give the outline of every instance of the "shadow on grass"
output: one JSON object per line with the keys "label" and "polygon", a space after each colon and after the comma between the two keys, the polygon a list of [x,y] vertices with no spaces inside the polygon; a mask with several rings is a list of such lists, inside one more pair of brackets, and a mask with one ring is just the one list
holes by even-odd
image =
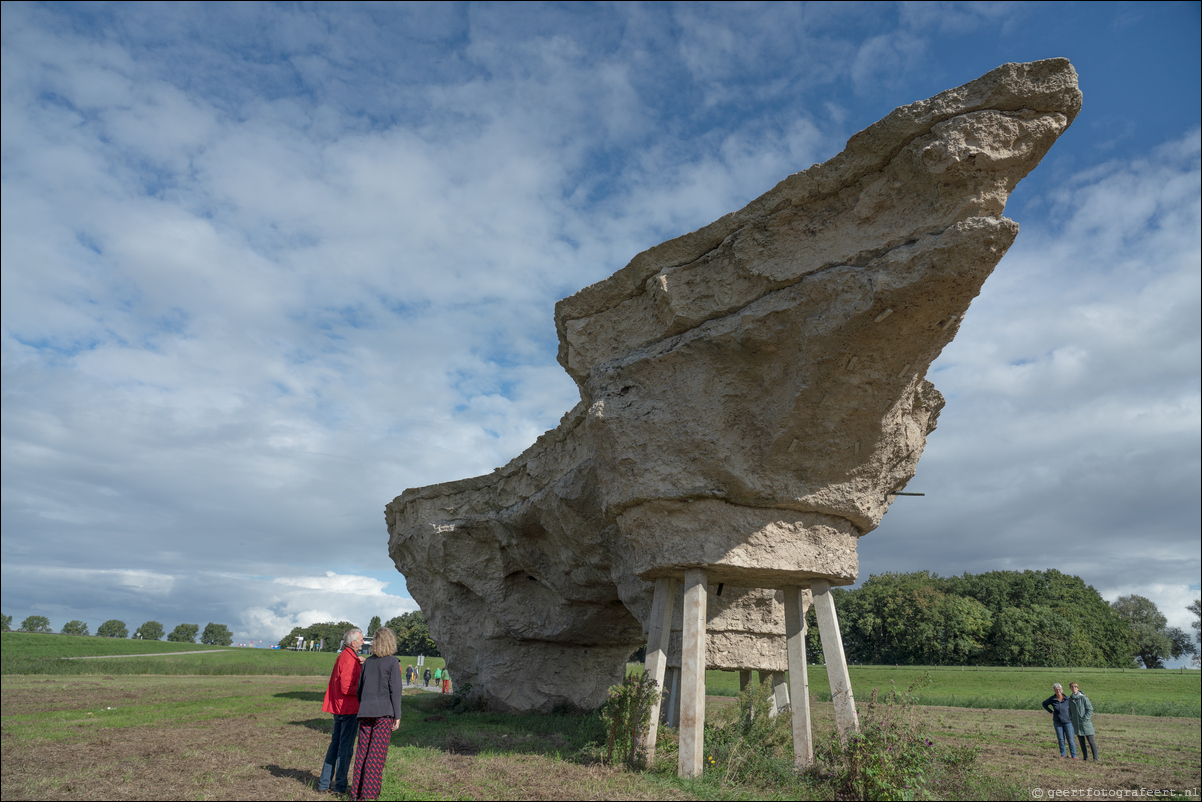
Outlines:
{"label": "shadow on grass", "polygon": [[274,698],[279,698],[310,702],[324,702],[325,696],[325,691],[289,691],[274,694]]}
{"label": "shadow on grass", "polygon": [[275,777],[279,778],[295,780],[308,788],[315,788],[318,778],[313,771],[307,770],[286,768],[273,764],[268,764],[261,767]]}
{"label": "shadow on grass", "polygon": [[585,766],[598,762],[604,738],[602,725],[596,716],[566,715],[508,714],[483,712],[451,712],[451,697],[429,694],[406,698],[401,725],[391,738],[392,745],[435,750],[458,756],[472,756],[484,753],[503,755],[525,754],[551,756]]}
{"label": "shadow on grass", "polygon": [[303,727],[326,734],[332,734],[333,719],[331,715],[324,718],[293,721],[288,722],[290,725]]}

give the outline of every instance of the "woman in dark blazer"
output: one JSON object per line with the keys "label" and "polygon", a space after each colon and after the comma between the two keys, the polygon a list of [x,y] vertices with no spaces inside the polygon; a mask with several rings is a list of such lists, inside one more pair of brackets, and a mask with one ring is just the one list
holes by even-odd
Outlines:
{"label": "woman in dark blazer", "polygon": [[387,628],[380,628],[374,635],[370,657],[364,662],[359,680],[358,741],[354,767],[354,778],[349,791],[355,800],[374,800],[379,796],[391,733],[397,730],[400,722],[403,682],[396,653],[397,643],[394,633]]}

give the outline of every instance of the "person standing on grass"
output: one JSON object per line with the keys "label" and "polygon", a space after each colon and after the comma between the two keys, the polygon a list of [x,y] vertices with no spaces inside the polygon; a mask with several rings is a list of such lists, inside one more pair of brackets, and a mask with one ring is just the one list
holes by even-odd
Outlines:
{"label": "person standing on grass", "polygon": [[343,647],[335,663],[323,702],[322,711],[333,714],[334,722],[331,739],[316,790],[324,792],[332,789],[337,793],[344,793],[348,787],[347,778],[356,736],[359,705],[357,691],[363,658],[357,654],[363,640],[362,631],[356,628],[346,631],[342,641]]}
{"label": "person standing on grass", "polygon": [[358,691],[359,708],[358,715],[359,726],[358,745],[355,757],[355,771],[350,790],[353,800],[374,800],[379,796],[382,782],[382,775],[392,734],[400,725],[403,683],[398,660],[395,655],[398,646],[392,630],[383,627],[376,632],[372,643],[371,656],[367,658],[360,676]]}
{"label": "person standing on grass", "polygon": [[[1071,756],[1073,760],[1077,759],[1073,724],[1071,716],[1071,705],[1068,697],[1063,694],[1063,686],[1059,683],[1053,683],[1053,695],[1043,702],[1043,708],[1053,716],[1053,724],[1055,729],[1062,758]],[[1067,740],[1069,755],[1065,754],[1066,739]]]}
{"label": "person standing on grass", "polygon": [[1080,691],[1078,683],[1072,682],[1070,686],[1070,711],[1072,724],[1076,732],[1080,747],[1081,760],[1088,760],[1091,749],[1094,761],[1098,762],[1098,752],[1094,738],[1095,732],[1092,720],[1093,708],[1089,699]]}
{"label": "person standing on grass", "polygon": [[450,682],[449,671],[444,667],[442,671],[441,682],[442,680],[442,687],[441,692],[444,694],[450,694]]}

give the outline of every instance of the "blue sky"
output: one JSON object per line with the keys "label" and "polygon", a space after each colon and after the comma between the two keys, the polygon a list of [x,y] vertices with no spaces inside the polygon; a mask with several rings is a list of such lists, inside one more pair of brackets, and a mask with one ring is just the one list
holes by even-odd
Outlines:
{"label": "blue sky", "polygon": [[278,638],[296,623],[389,616],[415,607],[387,556],[382,506],[405,488],[484,473],[516,456],[576,402],[575,387],[555,361],[554,301],[609,275],[642,250],[734,211],[785,177],[840,152],[849,136],[899,106],[970,80],[1002,63],[1067,55],[1079,71],[1085,109],[1043,162],[1015,191],[1006,211],[1023,230],[929,376],[950,400],[910,487],[928,496],[902,499],[860,546],[862,574],[928,569],[944,574],[1049,567],[1080,575],[1107,596],[1146,594],[1180,627],[1199,588],[1200,385],[1199,5],[1143,3],[489,5],[3,4],[2,134],[3,612],[48,615],[56,628],[68,619],[227,623],[240,638]]}

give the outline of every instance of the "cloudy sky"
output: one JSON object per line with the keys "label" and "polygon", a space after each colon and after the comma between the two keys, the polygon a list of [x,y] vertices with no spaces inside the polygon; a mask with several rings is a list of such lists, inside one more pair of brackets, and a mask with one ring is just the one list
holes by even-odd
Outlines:
{"label": "cloudy sky", "polygon": [[1067,55],[1078,68],[1085,109],[1007,206],[1023,230],[929,376],[950,400],[910,488],[928,495],[898,500],[880,528],[860,542],[861,573],[1054,568],[1081,576],[1109,599],[1134,591],[1153,598],[1174,625],[1189,626],[1184,605],[1200,594],[1200,24],[1198,3],[492,5],[4,4],[2,31],[2,601],[4,614],[88,621],[226,622],[240,639],[272,639],[313,620],[386,618],[416,608],[387,555],[382,505],[406,488],[484,473],[514,457],[576,402],[576,388],[555,361],[553,302],[620,269],[637,252],[736,210],[786,176],[839,153],[849,136],[895,108],[972,79],[1002,63]]}

